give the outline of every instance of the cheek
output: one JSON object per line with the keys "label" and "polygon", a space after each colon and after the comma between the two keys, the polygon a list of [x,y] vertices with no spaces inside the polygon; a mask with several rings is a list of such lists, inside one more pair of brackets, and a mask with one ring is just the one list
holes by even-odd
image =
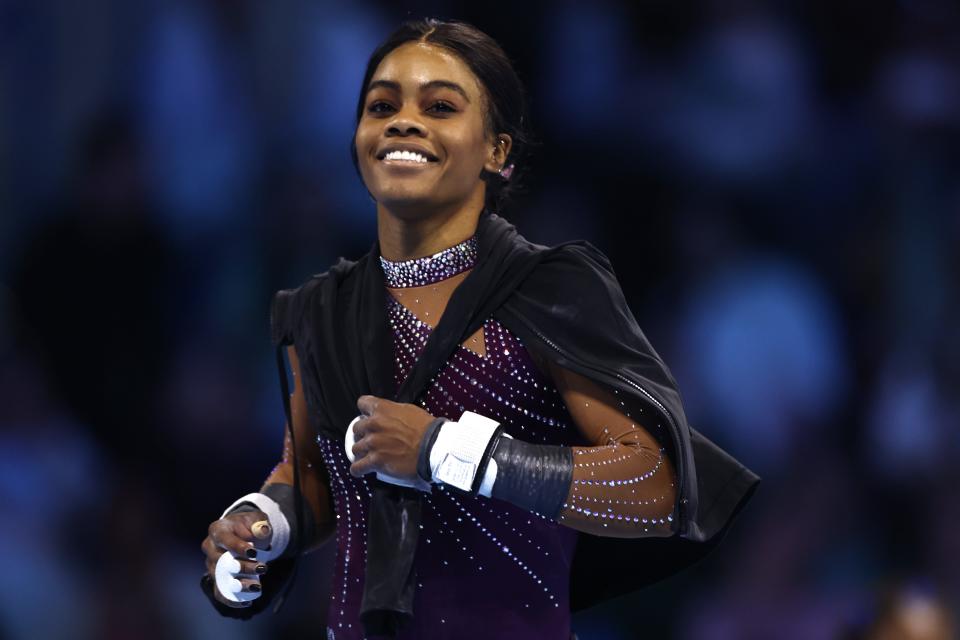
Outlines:
{"label": "cheek", "polygon": [[482,139],[478,139],[475,134],[469,133],[458,138],[450,143],[451,150],[455,150],[455,152],[458,157],[457,165],[464,173],[468,173],[472,175],[479,173],[486,161],[486,141]]}
{"label": "cheek", "polygon": [[358,128],[354,137],[354,143],[356,151],[358,167],[362,175],[366,176],[371,165],[371,155],[373,151],[372,145],[376,144],[376,137],[371,135],[369,129],[365,130],[362,126]]}
{"label": "cheek", "polygon": [[357,151],[358,159],[362,161],[365,157],[369,155],[369,135],[362,125],[356,129],[354,137],[354,143]]}

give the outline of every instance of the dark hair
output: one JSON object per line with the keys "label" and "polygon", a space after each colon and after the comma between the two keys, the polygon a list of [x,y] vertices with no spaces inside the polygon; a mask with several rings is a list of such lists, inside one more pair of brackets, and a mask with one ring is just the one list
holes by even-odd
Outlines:
{"label": "dark hair", "polygon": [[[508,180],[496,173],[484,172],[483,179],[486,183],[485,205],[496,212],[519,188],[519,176],[525,169],[525,160],[532,142],[527,119],[525,90],[509,58],[497,42],[476,27],[461,21],[427,18],[403,22],[372,54],[367,64],[356,111],[357,127],[363,115],[367,86],[380,63],[386,56],[401,45],[413,41],[425,42],[445,48],[458,56],[470,69],[477,78],[484,91],[485,125],[491,134],[505,133],[511,136],[512,146],[504,167],[514,166]],[[351,143],[351,156],[358,174],[360,174],[354,133]]]}

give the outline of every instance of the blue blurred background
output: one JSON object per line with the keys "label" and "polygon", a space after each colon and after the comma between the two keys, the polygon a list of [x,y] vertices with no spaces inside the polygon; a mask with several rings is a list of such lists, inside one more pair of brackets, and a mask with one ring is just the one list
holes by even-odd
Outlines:
{"label": "blue blurred background", "polygon": [[333,545],[310,556],[286,608],[248,623],[220,619],[198,589],[206,527],[235,497],[258,488],[280,455],[284,415],[267,331],[271,294],[369,249],[375,237],[374,208],[349,160],[353,113],[367,56],[403,17],[433,15],[470,20],[504,45],[528,87],[538,147],[523,196],[502,212],[531,240],[547,244],[585,237],[609,255],[640,325],[679,378],[692,424],[763,476],[764,483],[719,550],[700,565],[657,586],[574,616],[582,639],[952,638],[960,605],[960,393],[960,5],[947,1],[803,2],[534,2],[435,3],[196,0],[0,0],[0,502],[7,539],[0,593],[0,638],[322,638]]}

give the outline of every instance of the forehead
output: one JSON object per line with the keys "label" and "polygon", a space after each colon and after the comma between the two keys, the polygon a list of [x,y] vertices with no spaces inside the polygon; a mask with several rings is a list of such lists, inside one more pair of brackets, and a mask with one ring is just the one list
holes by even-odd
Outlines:
{"label": "forehead", "polygon": [[481,95],[479,83],[470,69],[459,57],[445,49],[428,43],[410,42],[396,48],[382,60],[371,78],[371,83],[378,80],[387,80],[399,83],[403,91],[415,92],[419,86],[435,80],[447,80],[459,84],[470,98]]}

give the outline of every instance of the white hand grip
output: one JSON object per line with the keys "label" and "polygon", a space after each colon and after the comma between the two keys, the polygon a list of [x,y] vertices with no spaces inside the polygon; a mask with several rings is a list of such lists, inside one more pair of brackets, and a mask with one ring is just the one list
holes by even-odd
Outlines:
{"label": "white hand grip", "polygon": [[355,442],[354,427],[357,422],[364,417],[362,414],[353,419],[348,426],[345,436],[345,449],[348,459],[352,464],[355,460],[355,456],[352,449]]}
{"label": "white hand grip", "polygon": [[215,580],[216,586],[225,599],[234,602],[248,602],[260,597],[261,592],[242,592],[242,583],[234,576],[241,572],[241,566],[238,560],[229,552],[225,552],[219,557],[215,570]]}

